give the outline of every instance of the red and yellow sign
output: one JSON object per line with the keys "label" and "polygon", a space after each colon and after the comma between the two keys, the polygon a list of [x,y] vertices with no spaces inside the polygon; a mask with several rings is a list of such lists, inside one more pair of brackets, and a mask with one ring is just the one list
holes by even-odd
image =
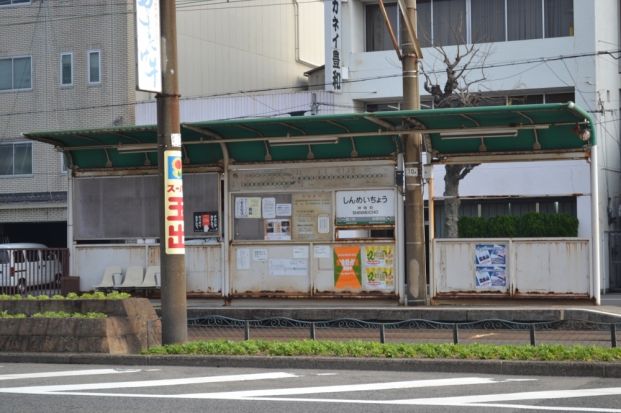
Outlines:
{"label": "red and yellow sign", "polygon": [[165,207],[165,250],[166,254],[185,254],[184,235],[184,224],[182,166],[182,156],[180,150],[165,150],[164,155],[165,195],[164,209]]}
{"label": "red and yellow sign", "polygon": [[360,246],[334,246],[334,266],[335,288],[338,289],[359,289],[362,287],[361,280],[361,250]]}

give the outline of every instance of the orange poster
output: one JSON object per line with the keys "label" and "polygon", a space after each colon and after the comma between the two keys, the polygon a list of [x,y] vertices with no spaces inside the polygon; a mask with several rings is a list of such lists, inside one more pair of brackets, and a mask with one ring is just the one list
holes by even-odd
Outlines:
{"label": "orange poster", "polygon": [[335,288],[340,289],[358,289],[362,288],[361,283],[361,263],[360,246],[334,246],[334,266]]}

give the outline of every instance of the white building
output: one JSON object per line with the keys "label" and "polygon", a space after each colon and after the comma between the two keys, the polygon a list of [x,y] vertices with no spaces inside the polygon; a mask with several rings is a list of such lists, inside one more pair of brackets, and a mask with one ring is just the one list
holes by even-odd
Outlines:
{"label": "white building", "polygon": [[[619,116],[621,80],[619,60],[620,52],[620,4],[614,0],[417,0],[418,35],[423,51],[422,68],[442,85],[443,63],[435,46],[442,46],[449,55],[455,55],[458,43],[475,44],[481,55],[470,64],[475,70],[467,72],[468,80],[484,77],[483,81],[474,84],[470,90],[483,93],[491,104],[547,103],[573,101],[590,113],[596,123],[599,160],[600,229],[602,289],[621,289],[621,271],[618,267],[618,232],[621,221],[621,174]],[[334,93],[334,106],[340,112],[387,110],[398,108],[402,97],[402,68],[387,31],[377,3],[357,0],[326,1],[326,59],[329,74],[314,72],[310,82]],[[580,221],[579,236],[589,237],[591,233],[590,187],[588,165],[581,161],[564,161],[512,164],[482,164],[462,181],[459,192],[464,198],[463,206],[471,214],[504,214],[521,207],[528,211],[560,209],[576,214]],[[387,4],[387,10],[398,37],[404,36],[396,2]],[[441,202],[443,191],[443,167],[435,167],[434,172],[434,195]],[[431,100],[424,90],[422,75],[420,85],[422,105],[431,106]],[[333,85],[333,69],[341,76],[340,88]],[[339,25],[330,24],[335,16]],[[341,7],[337,15],[334,7]]]}
{"label": "white building", "polygon": [[[21,133],[37,130],[82,129],[132,125],[136,123],[155,123],[154,95],[135,91],[135,46],[133,1],[124,2],[100,0],[87,5],[57,0],[0,0],[0,163],[0,242],[18,241],[43,242],[53,246],[64,246],[66,242],[67,214],[67,170],[61,156],[51,145],[23,140]],[[323,63],[323,5],[321,1],[292,1],[278,2],[263,0],[220,2],[179,0],[177,4],[177,16],[180,92],[189,117],[196,120],[245,116],[269,116],[286,113],[310,112],[323,97],[307,93],[305,72]],[[270,95],[261,98],[257,93]]]}

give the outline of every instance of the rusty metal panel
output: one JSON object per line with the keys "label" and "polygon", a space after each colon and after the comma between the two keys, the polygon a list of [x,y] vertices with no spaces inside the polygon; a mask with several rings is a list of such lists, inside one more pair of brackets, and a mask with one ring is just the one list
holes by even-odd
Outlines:
{"label": "rusty metal panel", "polygon": [[258,244],[240,244],[231,247],[229,260],[231,283],[231,291],[233,295],[266,295],[277,294],[298,296],[310,294],[310,249],[308,245],[286,245]]}
{"label": "rusty metal panel", "polygon": [[[123,271],[130,266],[141,266],[145,268],[159,265],[159,246],[155,244],[122,244],[110,245],[79,245],[75,247],[75,266],[74,273],[81,277],[81,290],[92,290],[100,283],[106,268],[112,266],[119,266]],[[220,244],[210,244],[206,245],[186,245],[186,261],[187,289],[188,293],[211,294],[221,294],[222,288],[222,273],[221,248]]]}
{"label": "rusty metal panel", "polygon": [[[542,238],[540,239],[435,239],[433,245],[433,293],[434,297],[486,295],[492,293],[509,295],[513,297],[538,296],[545,295],[552,298],[556,296],[565,298],[569,296],[584,297],[590,295],[590,244],[588,239],[568,238]],[[476,285],[475,247],[481,244],[493,244],[506,245],[506,287],[481,288]]]}
{"label": "rusty metal panel", "polygon": [[544,240],[515,240],[513,244],[513,255],[515,262],[514,295],[549,294],[578,294],[582,295],[589,294],[589,281],[591,269],[590,260],[590,242],[585,239],[548,239]]}
{"label": "rusty metal panel", "polygon": [[473,293],[508,293],[509,279],[506,287],[501,287],[481,288],[476,285],[475,250],[476,245],[484,243],[505,244],[509,245],[509,240],[468,240],[460,239],[456,240],[440,239],[434,240],[434,284],[436,294],[449,293],[460,293],[464,292]]}

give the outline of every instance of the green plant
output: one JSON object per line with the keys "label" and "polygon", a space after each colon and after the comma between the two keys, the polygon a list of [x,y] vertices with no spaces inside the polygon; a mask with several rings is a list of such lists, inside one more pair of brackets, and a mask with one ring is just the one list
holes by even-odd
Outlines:
{"label": "green plant", "polygon": [[489,237],[513,237],[517,236],[518,232],[518,221],[516,217],[508,215],[504,216],[498,216],[489,218],[487,224],[487,232]]}
{"label": "green plant", "polygon": [[489,360],[493,359],[504,360],[575,361],[594,361],[621,362],[621,348],[607,348],[599,346],[566,345],[540,345],[536,346],[524,345],[458,344],[430,344],[390,343],[382,344],[377,342],[351,341],[344,342],[303,340],[281,341],[263,341],[259,340],[235,341],[215,340],[217,341],[199,341],[154,347],[144,352],[146,354],[241,355],[286,356],[362,357],[387,358],[439,358]]}
{"label": "green plant", "polygon": [[487,222],[484,218],[478,217],[460,217],[458,223],[458,234],[460,238],[476,238],[485,237],[487,233]]}
{"label": "green plant", "polygon": [[18,313],[12,314],[5,310],[0,312],[0,318],[26,318],[26,315],[22,313]]}
{"label": "green plant", "polygon": [[461,217],[458,223],[459,233],[459,237],[467,238],[542,237],[576,237],[578,233],[578,228],[579,222],[577,218],[568,214],[561,213],[555,214],[530,213],[520,216],[499,216],[487,218],[475,217]]}
{"label": "green plant", "polygon": [[70,313],[62,311],[49,311],[45,312],[32,314],[32,318],[70,318],[93,319],[98,319],[105,318],[108,316],[104,313],[93,312],[83,313]]}
{"label": "green plant", "polygon": [[0,294],[0,300],[27,300],[34,301],[57,300],[78,300],[82,299],[89,300],[123,300],[131,297],[130,293],[114,291],[107,293],[98,291],[91,293],[84,293],[80,295],[76,293],[69,293],[65,296],[56,294],[51,297],[44,295],[35,296],[31,295],[24,297],[18,294],[13,295],[5,294]]}

